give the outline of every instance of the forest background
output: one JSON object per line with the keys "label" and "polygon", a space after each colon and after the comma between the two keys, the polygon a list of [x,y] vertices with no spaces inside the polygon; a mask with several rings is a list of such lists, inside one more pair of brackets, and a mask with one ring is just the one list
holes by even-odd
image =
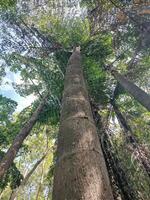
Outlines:
{"label": "forest background", "polygon": [[137,98],[132,95],[127,89],[122,86],[123,79],[119,79],[116,71],[128,80],[135,84],[147,94],[150,93],[149,81],[150,73],[150,58],[149,54],[150,46],[150,5],[148,1],[126,1],[84,0],[80,1],[56,0],[30,0],[26,1],[22,0],[0,0],[0,101],[0,160],[1,160],[22,128],[31,117],[46,96],[46,102],[43,106],[42,111],[38,116],[35,124],[19,150],[14,161],[3,178],[0,182],[0,199],[6,200],[10,198],[25,199],[51,199],[53,184],[53,173],[56,160],[55,154],[56,150],[63,88],[66,67],[74,46],[81,45],[82,64],[87,85],[91,104],[96,125],[100,132],[99,137],[103,149],[115,199],[119,197],[123,199],[137,199],[150,200],[150,180],[149,182],[150,172],[149,154],[150,134],[150,114],[148,111],[148,106]]}

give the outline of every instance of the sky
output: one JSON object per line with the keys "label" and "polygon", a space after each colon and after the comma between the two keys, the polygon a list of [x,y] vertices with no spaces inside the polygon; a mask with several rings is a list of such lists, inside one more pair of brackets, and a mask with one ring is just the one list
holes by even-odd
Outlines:
{"label": "sky", "polygon": [[0,94],[1,94],[6,97],[10,98],[18,103],[18,105],[16,111],[16,112],[20,112],[22,110],[26,107],[30,105],[36,98],[34,95],[30,95],[26,97],[22,97],[17,93],[16,92],[12,85],[13,81],[14,82],[18,84],[22,83],[21,78],[19,74],[15,74],[7,70],[6,72],[6,76],[3,80],[3,82],[1,86],[0,87]]}
{"label": "sky", "polygon": [[[3,82],[1,86],[0,87],[0,94],[1,94],[6,97],[10,98],[18,103],[18,105],[16,111],[16,112],[20,112],[22,110],[26,107],[30,105],[36,98],[34,95],[31,95],[24,98],[25,97],[22,97],[17,93],[16,92],[12,85],[13,82],[18,83],[16,84],[22,83],[21,78],[19,74],[15,74],[7,70],[6,72],[6,76],[3,80]],[[71,9],[69,6],[68,10],[66,7],[66,14],[70,16],[75,16],[73,17],[81,16],[82,13],[84,13],[82,9],[80,7],[79,1],[76,1],[72,0],[71,3],[75,2],[75,4]],[[11,30],[11,34],[14,38],[15,36],[14,34]],[[61,0],[62,2],[63,4],[63,0]],[[1,65],[1,61],[0,59],[0,63]],[[0,25],[1,27],[1,22]]]}
{"label": "sky", "polygon": [[[16,94],[14,87],[13,89],[12,83],[14,82],[18,84],[22,82],[21,79],[20,75],[19,74],[15,74],[11,72],[6,68],[5,67],[6,75],[3,79],[2,85],[0,85],[0,94],[6,97],[10,98],[18,103],[18,105],[15,112],[19,112],[24,109],[24,108],[29,106],[35,99],[35,96],[33,95],[28,96],[24,98],[25,97],[21,97],[17,92]],[[3,63],[3,62],[0,58],[0,68]],[[2,41],[1,36],[2,38],[1,31],[0,33],[0,42]],[[0,22],[0,29],[2,24]],[[13,32],[10,33],[13,35]]]}

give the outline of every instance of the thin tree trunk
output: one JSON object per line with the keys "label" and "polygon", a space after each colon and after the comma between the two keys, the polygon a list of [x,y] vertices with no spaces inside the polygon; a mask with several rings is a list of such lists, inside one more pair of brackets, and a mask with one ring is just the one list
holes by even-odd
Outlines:
{"label": "thin tree trunk", "polygon": [[140,38],[137,44],[137,46],[134,52],[130,61],[129,61],[127,69],[129,72],[129,74],[131,70],[132,72],[133,66],[134,64],[137,56],[142,48],[142,43],[141,38]]}
{"label": "thin tree trunk", "polygon": [[106,166],[103,154],[100,145],[95,124],[93,118],[86,88],[81,67],[81,58],[80,53],[77,48],[72,55],[69,61],[65,79],[62,107],[60,129],[58,139],[57,159],[56,163],[54,179],[53,194],[53,200],[106,200],[113,200],[113,197],[109,180]]}
{"label": "thin tree trunk", "polygon": [[43,110],[44,106],[46,102],[46,97],[40,104],[36,110],[33,114],[28,122],[27,122],[19,133],[14,140],[13,143],[0,163],[0,179],[3,178],[4,175],[7,171],[11,165],[22,144],[25,139],[29,134],[37,120],[39,116],[39,115]]}
{"label": "thin tree trunk", "polygon": [[28,174],[27,174],[18,187],[18,189],[17,187],[14,191],[13,189],[10,199],[10,200],[14,200],[15,199],[17,194],[19,190],[19,188],[20,188],[26,185],[26,184],[31,176],[34,172],[44,159],[46,156],[46,154],[42,156],[41,159],[38,160]]}
{"label": "thin tree trunk", "polygon": [[[130,135],[131,133],[132,135],[132,131],[131,128],[127,122],[126,121],[124,117],[120,111],[118,107],[115,102],[115,100],[111,100],[110,102],[113,108],[113,110],[114,110],[116,115],[121,127],[123,128],[124,132]],[[132,142],[136,142],[135,138],[132,136],[133,138],[132,137]]]}
{"label": "thin tree trunk", "polygon": [[149,152],[147,152],[141,144],[139,144],[134,136],[131,128],[126,121],[124,117],[120,111],[114,100],[112,100],[111,103],[116,114],[118,120],[121,126],[126,134],[126,140],[129,146],[129,150],[130,150],[132,154],[133,152],[135,156],[134,156],[136,160],[137,160],[139,164],[143,169],[143,170],[147,172],[147,173],[150,178],[150,167],[149,156]]}
{"label": "thin tree trunk", "polygon": [[[121,199],[124,200],[138,200],[138,195],[136,191],[134,189],[130,183],[130,182],[129,178],[126,173],[127,171],[124,166],[123,167],[115,152],[107,135],[107,133],[106,132],[104,138],[103,143],[103,150],[105,157],[105,158],[109,173],[110,173],[110,177],[112,177],[111,182],[113,186],[114,184],[114,192],[116,195],[116,200],[117,200],[119,196],[119,194],[117,198],[117,193],[118,192],[121,196]],[[116,193],[116,188],[117,190],[117,192]]]}
{"label": "thin tree trunk", "polygon": [[40,191],[41,193],[41,188],[43,183],[44,173],[44,165],[43,163],[42,170],[40,181],[37,192],[36,197],[36,199],[34,200],[38,200],[39,199]]}
{"label": "thin tree trunk", "polygon": [[99,109],[95,104],[91,102],[92,112],[93,110],[93,116],[96,124],[98,128],[99,135],[99,139],[101,144],[105,159],[107,168],[109,173],[110,180],[113,191],[114,199],[116,200],[120,199],[120,195],[122,200],[138,200],[138,196],[136,192],[129,183],[129,177],[127,177],[126,171],[122,166],[120,161],[117,156],[111,143],[110,137],[109,137],[107,132],[108,126],[108,121],[109,115],[105,118],[107,119],[102,118],[99,113]]}
{"label": "thin tree trunk", "polygon": [[39,198],[39,196],[41,188],[41,183],[40,181],[38,188],[36,196],[36,199],[34,200],[38,200]]}
{"label": "thin tree trunk", "polygon": [[149,95],[137,86],[134,84],[129,80],[117,72],[118,71],[112,70],[111,72],[112,74],[117,80],[124,89],[130,94],[146,108],[150,111],[150,95]]}
{"label": "thin tree trunk", "polygon": [[2,199],[4,192],[5,194],[5,189],[1,191],[0,194],[0,199]]}

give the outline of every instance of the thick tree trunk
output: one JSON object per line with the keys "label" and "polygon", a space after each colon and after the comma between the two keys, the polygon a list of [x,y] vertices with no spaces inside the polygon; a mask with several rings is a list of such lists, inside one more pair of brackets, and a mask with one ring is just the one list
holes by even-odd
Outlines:
{"label": "thick tree trunk", "polygon": [[59,134],[58,141],[57,158],[54,178],[53,195],[53,200],[113,200],[113,197],[109,180],[104,158],[100,145],[95,125],[92,114],[85,83],[84,80],[80,62],[81,62],[80,52],[76,48],[76,51],[72,55],[69,61],[68,66],[66,73],[62,106],[60,129]]}
{"label": "thick tree trunk", "polygon": [[128,144],[129,149],[131,152],[131,153],[135,155],[134,157],[142,168],[143,168],[143,170],[147,172],[148,176],[150,176],[150,166],[149,155],[150,155],[148,151],[146,151],[144,147],[143,148],[141,144],[139,144],[134,136],[131,128],[126,121],[124,117],[120,111],[114,100],[112,100],[111,103],[116,114],[118,120],[126,135],[126,140]]}
{"label": "thick tree trunk", "polygon": [[14,140],[13,143],[0,163],[0,179],[3,178],[4,175],[7,171],[11,165],[22,144],[25,139],[29,134],[37,120],[39,116],[39,115],[43,110],[46,100],[45,98],[40,104],[36,110],[33,114],[28,122],[27,122],[19,133]]}
{"label": "thick tree trunk", "polygon": [[117,80],[124,89],[130,94],[146,108],[150,111],[150,95],[149,95],[145,92],[130,81],[126,78],[117,72],[118,71],[112,70],[111,74],[112,72],[112,74]]}

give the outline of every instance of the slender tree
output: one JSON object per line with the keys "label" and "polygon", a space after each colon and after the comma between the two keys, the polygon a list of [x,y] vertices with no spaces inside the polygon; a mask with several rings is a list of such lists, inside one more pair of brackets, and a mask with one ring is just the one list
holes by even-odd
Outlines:
{"label": "slender tree", "polygon": [[[114,110],[118,120],[125,133],[129,133],[129,136],[132,132],[131,127],[129,125],[126,121],[123,115],[116,104],[114,99],[111,99],[110,102],[113,108],[113,110]],[[134,142],[136,142],[135,138],[131,135],[133,143]]]}
{"label": "slender tree", "polygon": [[135,158],[143,169],[145,170],[150,177],[150,166],[149,157],[148,159],[149,152],[145,151],[141,144],[139,144],[137,140],[134,136],[131,127],[129,125],[121,112],[115,102],[115,100],[111,100],[111,105],[112,105],[117,117],[120,124],[126,134],[126,140],[129,145],[129,148],[131,152],[135,154]]}
{"label": "slender tree", "polygon": [[56,163],[54,179],[53,200],[63,200],[67,199],[76,200],[101,200],[105,199],[109,200],[113,200],[113,197],[109,180],[104,158],[100,145],[96,129],[91,110],[90,105],[81,67],[81,60],[80,51],[77,47],[71,57],[69,61],[65,79],[64,88],[60,126],[60,129],[58,139],[57,160]]}
{"label": "slender tree", "polygon": [[37,192],[35,200],[38,200],[40,196],[40,193],[42,188],[44,177],[44,163],[42,166],[42,170],[39,184],[38,185]]}
{"label": "slender tree", "polygon": [[149,95],[133,83],[122,75],[117,72],[118,71],[112,70],[111,72],[112,74],[117,80],[124,89],[130,94],[146,108],[150,111],[150,95]]}
{"label": "slender tree", "polygon": [[14,190],[12,192],[9,200],[14,200],[16,197],[17,193],[19,190],[19,188],[21,188],[26,185],[29,179],[37,168],[42,162],[45,158],[47,154],[48,153],[45,154],[37,161],[33,167],[29,172],[24,178],[21,182],[19,186]]}
{"label": "slender tree", "polygon": [[114,197],[114,199],[119,199],[121,195],[121,199],[124,200],[138,200],[138,196],[137,193],[130,184],[129,178],[126,173],[126,169],[122,166],[121,162],[117,156],[117,155],[112,144],[111,137],[108,136],[108,127],[109,115],[109,111],[107,116],[103,117],[99,114],[99,107],[93,102],[91,102],[92,111],[93,113],[93,117],[97,126],[99,135],[98,133],[99,139],[101,144],[105,159],[109,175],[112,188]]}
{"label": "slender tree", "polygon": [[37,120],[39,116],[39,115],[43,110],[44,106],[46,102],[47,96],[39,105],[38,107],[33,114],[29,120],[24,126],[17,136],[16,137],[13,142],[6,154],[3,158],[1,162],[0,163],[0,179],[2,179],[4,175],[7,171],[11,165],[22,144],[25,139],[29,134]]}

